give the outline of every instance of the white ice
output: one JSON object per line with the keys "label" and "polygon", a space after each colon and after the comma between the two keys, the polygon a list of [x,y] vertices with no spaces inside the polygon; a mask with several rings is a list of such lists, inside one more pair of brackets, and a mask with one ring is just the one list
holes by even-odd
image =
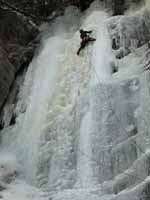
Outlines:
{"label": "white ice", "polygon": [[[116,60],[111,48],[111,36],[108,30],[108,22],[109,17],[102,9],[97,1],[82,17],[74,8],[68,12],[66,16],[57,19],[50,29],[50,33],[44,39],[38,55],[34,58],[27,71],[24,83],[20,91],[16,108],[17,119],[14,126],[5,128],[2,132],[2,142],[1,147],[7,154],[2,153],[0,157],[0,166],[2,166],[0,173],[0,177],[6,189],[3,189],[0,194],[2,199],[9,200],[28,200],[32,199],[75,200],[96,200],[100,199],[104,200],[113,199],[123,200],[127,197],[131,200],[133,193],[138,200],[138,195],[143,194],[144,188],[149,183],[148,172],[149,162],[147,158],[149,150],[149,125],[150,111],[149,106],[150,102],[149,97],[149,71],[143,72],[143,65],[146,59],[145,57],[146,47],[140,48],[120,60]],[[80,45],[79,32],[80,27],[93,31],[92,36],[96,37],[96,41],[83,50],[78,57],[76,53]],[[119,68],[119,72],[112,74],[112,68],[116,63]],[[5,182],[5,178],[9,173],[12,179],[9,183]],[[13,177],[14,171],[18,171],[18,177]],[[76,26],[71,25],[72,18]]]}

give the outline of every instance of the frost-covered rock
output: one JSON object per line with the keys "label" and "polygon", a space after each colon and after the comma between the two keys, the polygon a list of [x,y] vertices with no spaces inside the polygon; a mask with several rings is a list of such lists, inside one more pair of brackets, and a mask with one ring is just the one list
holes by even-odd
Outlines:
{"label": "frost-covered rock", "polygon": [[149,9],[145,8],[142,9],[131,15],[123,16],[117,16],[110,19],[109,18],[108,24],[108,28],[109,28],[112,39],[112,41],[113,49],[117,50],[116,54],[117,53],[116,57],[121,58],[125,56],[135,49],[149,42],[150,38],[150,14]]}
{"label": "frost-covered rock", "polygon": [[6,153],[1,153],[0,156],[0,190],[4,190],[7,189],[8,185],[9,184],[13,181],[15,180],[16,176],[17,175],[19,170],[17,165],[16,158],[10,154]]}

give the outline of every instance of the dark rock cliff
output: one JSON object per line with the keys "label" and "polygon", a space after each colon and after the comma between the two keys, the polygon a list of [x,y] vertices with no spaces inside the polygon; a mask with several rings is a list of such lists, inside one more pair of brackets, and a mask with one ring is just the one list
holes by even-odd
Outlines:
{"label": "dark rock cliff", "polygon": [[1,107],[9,92],[10,87],[12,84],[14,80],[15,75],[23,63],[26,62],[31,59],[33,52],[34,46],[29,43],[35,38],[38,33],[38,30],[24,19],[11,10],[2,8],[0,6],[0,72],[1,70],[0,77],[1,86],[0,89],[0,107]]}

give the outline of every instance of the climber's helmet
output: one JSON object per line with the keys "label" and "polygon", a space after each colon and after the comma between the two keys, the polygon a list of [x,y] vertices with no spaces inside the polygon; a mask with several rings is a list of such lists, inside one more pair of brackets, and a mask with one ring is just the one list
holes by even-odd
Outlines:
{"label": "climber's helmet", "polygon": [[82,29],[80,29],[80,33],[83,33],[85,31]]}

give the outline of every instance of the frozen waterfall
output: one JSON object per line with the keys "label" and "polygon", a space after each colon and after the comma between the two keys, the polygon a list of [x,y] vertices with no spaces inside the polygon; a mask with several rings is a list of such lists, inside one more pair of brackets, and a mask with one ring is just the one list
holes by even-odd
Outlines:
{"label": "frozen waterfall", "polygon": [[86,188],[87,187],[89,188],[95,186],[92,184],[96,184],[96,180],[97,174],[95,174],[95,179],[93,174],[95,170],[92,163],[97,161],[93,161],[92,145],[91,143],[92,139],[92,135],[94,132],[93,113],[93,112],[97,112],[93,109],[93,94],[92,92],[94,87],[101,87],[101,85],[99,85],[109,81],[111,77],[111,64],[113,61],[113,54],[111,48],[111,42],[106,25],[102,20],[102,22],[98,24],[97,32],[96,37],[97,39],[94,45],[93,50],[93,55],[91,63],[91,70],[92,76],[90,81],[89,94],[88,96],[89,100],[89,109],[85,114],[85,115],[82,120],[81,124],[80,135],[79,144],[78,165],[78,172],[79,170],[78,176],[81,182],[81,186]]}
{"label": "frozen waterfall", "polygon": [[[148,39],[144,38],[144,30],[148,31],[150,15],[144,9],[133,16],[124,16],[110,17],[96,1],[82,16],[76,8],[69,8],[63,17],[57,18],[42,41],[38,54],[34,58],[27,71],[23,83],[20,88],[14,113],[16,114],[16,124],[6,127],[1,131],[0,178],[0,199],[7,200],[76,200],[145,200],[145,196],[149,196],[149,152],[150,139],[149,134],[150,105],[149,71],[144,71],[143,66],[147,61],[149,50],[146,44]],[[79,31],[80,27],[89,30],[93,29],[92,36],[97,38],[94,44],[90,44],[81,52],[80,56],[75,55],[80,45]],[[137,40],[143,41],[142,45],[133,50],[132,44]],[[112,40],[115,36],[116,50],[112,50]],[[119,69],[118,73],[113,73],[114,68]],[[141,34],[136,34],[139,29]],[[11,176],[11,181],[6,180]],[[135,34],[137,38],[132,38]]]}
{"label": "frozen waterfall", "polygon": [[[55,36],[51,38],[46,41],[44,47],[41,52],[37,59],[33,61],[31,65],[32,69],[36,71],[33,74],[33,84],[30,89],[29,103],[23,121],[22,119],[21,129],[20,129],[16,139],[11,142],[9,147],[11,151],[15,151],[15,153],[20,160],[23,165],[23,169],[25,176],[30,182],[35,183],[36,174],[39,154],[40,153],[38,149],[42,140],[41,136],[47,119],[47,112],[49,108],[49,105],[55,93],[57,81],[57,75],[59,70],[57,57],[60,56],[63,46],[63,38]],[[26,81],[28,81],[28,77],[26,77]],[[18,150],[17,146],[21,146]],[[28,75],[31,76],[31,74]],[[29,83],[24,83],[27,84]]]}

